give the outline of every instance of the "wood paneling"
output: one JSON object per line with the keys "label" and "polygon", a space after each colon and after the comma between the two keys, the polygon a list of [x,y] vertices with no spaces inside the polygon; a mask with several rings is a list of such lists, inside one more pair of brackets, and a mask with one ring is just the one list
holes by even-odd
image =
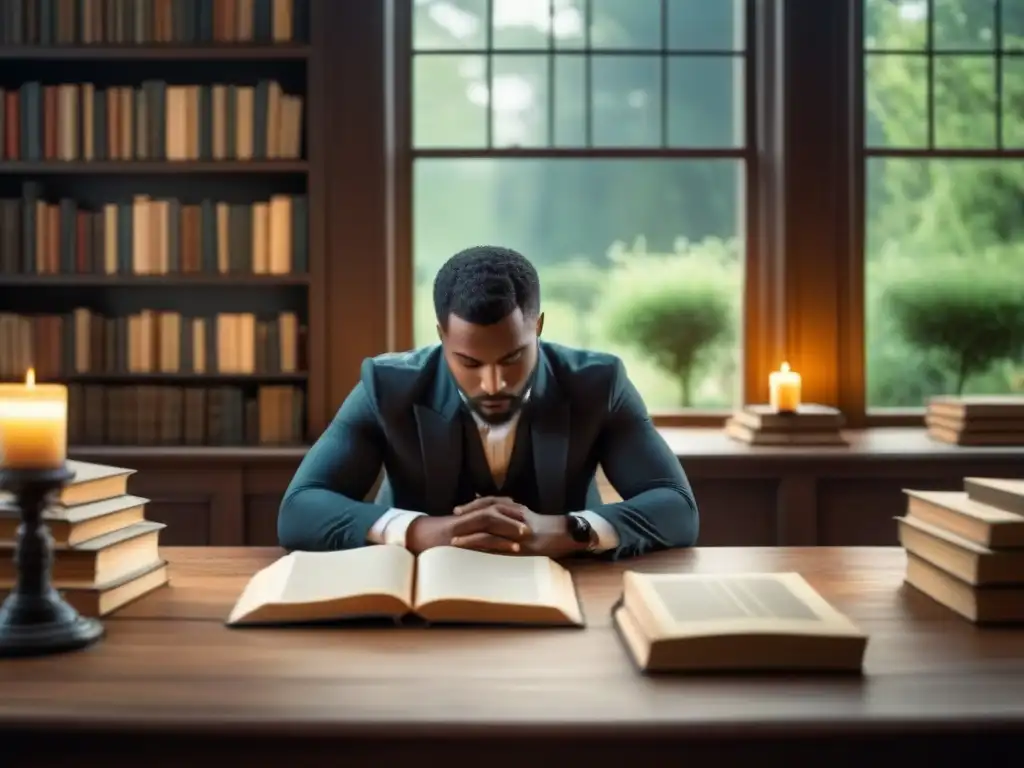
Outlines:
{"label": "wood paneling", "polygon": [[[848,448],[753,448],[727,439],[718,429],[666,429],[661,432],[679,457],[694,489],[701,515],[700,546],[895,545],[895,517],[905,509],[904,488],[959,489],[964,476],[1024,477],[1024,448],[956,448],[928,441],[921,429],[887,429],[848,433],[852,442]],[[169,545],[276,545],[276,513],[284,492],[301,459],[302,450],[243,450],[235,452],[181,449],[123,450],[109,449],[73,452],[75,458],[128,466],[138,470],[130,485],[131,491],[152,500],[150,516],[168,524],[163,540]],[[615,499],[615,493],[602,476],[602,494]]]}

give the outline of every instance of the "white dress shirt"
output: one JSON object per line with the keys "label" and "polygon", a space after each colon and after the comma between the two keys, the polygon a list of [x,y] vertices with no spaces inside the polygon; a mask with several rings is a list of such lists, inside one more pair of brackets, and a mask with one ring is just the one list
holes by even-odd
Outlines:
{"label": "white dress shirt", "polygon": [[[500,489],[504,484],[514,445],[519,414],[504,424],[490,425],[473,413],[489,467],[496,484]],[[425,513],[393,508],[382,515],[371,528],[368,537],[370,543],[405,546],[408,527],[414,519]],[[595,552],[605,551],[618,546],[618,536],[612,525],[597,513],[587,510],[569,513],[584,518],[590,523],[596,541],[590,549]]]}

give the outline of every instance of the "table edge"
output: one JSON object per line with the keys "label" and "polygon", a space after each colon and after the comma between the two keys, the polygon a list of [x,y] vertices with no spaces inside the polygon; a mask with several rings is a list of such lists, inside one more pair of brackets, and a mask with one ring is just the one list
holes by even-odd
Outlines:
{"label": "table edge", "polygon": [[102,735],[216,736],[230,738],[265,738],[290,741],[318,738],[336,741],[364,741],[406,739],[489,739],[497,737],[555,740],[578,739],[612,741],[633,739],[686,740],[744,739],[784,736],[866,736],[911,735],[919,733],[991,733],[1024,731],[1024,711],[1015,714],[949,713],[856,717],[782,718],[775,720],[714,719],[649,721],[626,723],[614,720],[597,720],[590,722],[553,722],[505,721],[453,722],[449,720],[390,721],[282,719],[278,717],[146,717],[118,715],[89,717],[70,712],[55,716],[0,712],[0,735],[42,731]]}

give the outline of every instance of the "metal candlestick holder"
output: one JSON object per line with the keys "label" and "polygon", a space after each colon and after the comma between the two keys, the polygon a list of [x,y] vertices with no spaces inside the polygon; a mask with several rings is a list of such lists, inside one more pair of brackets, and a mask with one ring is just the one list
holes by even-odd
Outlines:
{"label": "metal candlestick holder", "polygon": [[58,653],[86,648],[103,636],[103,625],[98,620],[84,617],[68,604],[52,585],[53,539],[42,516],[53,495],[71,480],[74,475],[65,465],[59,468],[42,470],[14,469],[0,470],[0,488],[12,492],[21,517],[14,552],[16,579],[13,589],[0,607],[0,657],[34,656]]}

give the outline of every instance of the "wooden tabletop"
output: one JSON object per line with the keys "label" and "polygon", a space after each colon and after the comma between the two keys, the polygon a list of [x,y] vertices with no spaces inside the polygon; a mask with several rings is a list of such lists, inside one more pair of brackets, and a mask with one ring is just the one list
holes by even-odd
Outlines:
{"label": "wooden tabletop", "polygon": [[[1024,725],[1024,630],[982,629],[960,619],[902,583],[904,552],[889,548],[815,549],[712,548],[660,553],[631,561],[581,564],[574,569],[589,628],[585,629],[227,629],[222,623],[250,574],[282,553],[277,549],[167,548],[172,583],[108,618],[106,639],[87,651],[58,657],[0,662],[0,740],[41,727],[51,734],[160,732],[180,737],[201,734],[320,739],[397,739],[487,736],[524,741],[549,738],[662,740],[809,738],[839,734],[849,738],[930,733],[951,737],[980,729],[1019,734]],[[870,634],[863,678],[656,678],[640,676],[631,666],[610,626],[608,614],[626,568],[649,571],[724,572],[797,571]]]}

